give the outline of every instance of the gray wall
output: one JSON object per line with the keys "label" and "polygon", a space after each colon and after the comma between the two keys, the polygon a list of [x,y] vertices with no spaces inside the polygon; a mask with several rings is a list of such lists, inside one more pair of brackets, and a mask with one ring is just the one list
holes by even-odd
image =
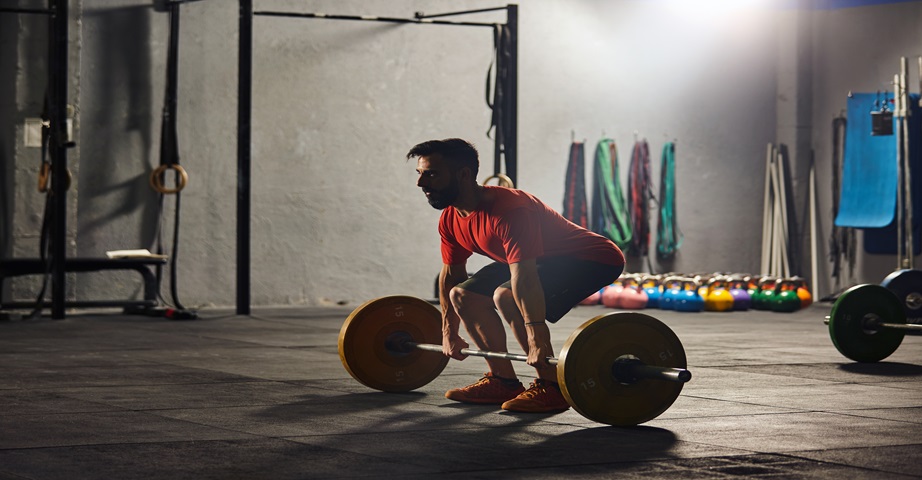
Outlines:
{"label": "gray wall", "polygon": [[[820,211],[830,210],[825,126],[845,103],[838,90],[873,88],[891,75],[890,45],[918,46],[919,3],[812,12],[730,9],[710,12],[656,2],[532,0],[520,4],[519,186],[561,209],[570,132],[587,141],[587,163],[602,133],[617,140],[624,178],[634,137],[649,140],[657,186],[663,141],[677,140],[678,218],[685,240],[675,262],[653,265],[655,270],[757,272],[759,265],[765,144],[780,141],[791,146],[795,191],[801,204],[806,193],[806,157],[817,155]],[[484,103],[484,81],[492,50],[491,29],[258,17],[255,21],[253,111],[253,305],[356,303],[390,293],[429,297],[439,265],[436,217],[415,186],[414,165],[403,160],[408,147],[423,140],[453,136],[469,138],[480,148],[484,162],[481,179],[492,173],[492,142],[486,135],[490,114]],[[75,254],[101,257],[107,249],[151,248],[157,232],[158,203],[146,180],[159,160],[160,114],[163,99],[168,18],[144,1],[82,0],[72,5],[74,62],[71,101],[77,107],[76,129],[79,148],[70,152],[77,180],[72,197]],[[179,111],[181,161],[191,178],[181,197],[180,298],[188,306],[232,306],[235,296],[237,1],[205,1],[182,6]],[[0,99],[0,153],[3,157],[2,255],[33,256],[42,199],[33,189],[37,150],[21,147],[21,118],[39,115],[43,78],[44,42],[39,26],[26,27],[3,16],[0,86],[22,100],[9,109],[9,94]],[[411,17],[414,11],[445,12],[445,1],[328,1],[258,1],[258,9]],[[137,295],[135,278],[110,273],[80,275],[74,282],[78,298]],[[502,2],[454,1],[448,10],[502,6]],[[850,38],[856,28],[876,33],[879,43]],[[504,22],[500,12],[470,16],[469,20]],[[33,296],[31,284],[19,281],[13,296]],[[821,294],[831,288],[823,259]],[[173,219],[174,198],[163,203],[167,219]],[[641,259],[630,258],[629,271],[643,271]],[[167,242],[173,233],[171,220],[160,231]],[[809,275],[807,256],[794,269]],[[823,218],[822,234],[828,234],[831,219]]]}

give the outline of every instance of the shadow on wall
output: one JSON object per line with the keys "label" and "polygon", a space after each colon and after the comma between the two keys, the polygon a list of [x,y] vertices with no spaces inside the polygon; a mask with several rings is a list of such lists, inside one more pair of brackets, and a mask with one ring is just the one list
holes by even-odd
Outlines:
{"label": "shadow on wall", "polygon": [[9,64],[17,59],[18,43],[17,34],[19,30],[14,15],[0,15],[0,92],[2,92],[0,104],[0,166],[2,173],[0,177],[0,258],[9,258],[12,253],[12,242],[13,200],[15,153],[14,145],[15,133],[15,108],[9,108],[15,106],[15,72],[18,70]]}
{"label": "shadow on wall", "polygon": [[82,110],[82,122],[86,129],[80,136],[83,143],[80,181],[82,186],[79,192],[81,209],[80,235],[104,234],[96,230],[140,210],[138,238],[141,245],[152,242],[157,229],[158,196],[149,186],[149,176],[152,170],[151,153],[155,141],[153,115],[158,109],[152,105],[152,84],[151,49],[155,42],[151,35],[151,22],[162,17],[146,4],[132,7],[89,9],[85,11],[84,41],[93,45],[85,50],[93,55],[81,61],[94,64],[82,67],[82,82],[91,83],[82,90],[95,92]]}
{"label": "shadow on wall", "polygon": [[[24,167],[32,161],[37,162],[22,170],[38,172],[38,148],[25,149],[17,135],[17,126],[23,122],[24,116],[38,117],[42,111],[47,75],[48,36],[46,20],[40,16],[10,13],[0,15],[0,167],[2,171],[0,178],[0,258],[10,258],[13,254],[16,243],[14,223],[17,209],[17,166]],[[36,184],[29,182],[18,186],[19,191]],[[30,80],[17,83],[17,79]]]}

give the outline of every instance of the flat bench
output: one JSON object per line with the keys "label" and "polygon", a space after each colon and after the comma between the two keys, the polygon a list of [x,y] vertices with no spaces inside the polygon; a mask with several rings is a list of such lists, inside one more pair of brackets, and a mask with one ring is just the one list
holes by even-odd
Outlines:
{"label": "flat bench", "polygon": [[[73,308],[90,307],[153,307],[158,305],[159,286],[152,267],[166,264],[166,259],[160,258],[97,258],[76,257],[65,259],[64,268],[65,272],[91,272],[107,270],[134,270],[141,275],[144,286],[143,300],[106,300],[84,301],[66,301],[64,306]],[[0,259],[0,292],[7,278],[29,275],[38,275],[46,273],[48,266],[40,258],[21,258],[17,259]],[[34,302],[0,302],[0,306],[7,308],[34,308],[38,305]],[[43,306],[50,306],[51,302],[43,302]]]}

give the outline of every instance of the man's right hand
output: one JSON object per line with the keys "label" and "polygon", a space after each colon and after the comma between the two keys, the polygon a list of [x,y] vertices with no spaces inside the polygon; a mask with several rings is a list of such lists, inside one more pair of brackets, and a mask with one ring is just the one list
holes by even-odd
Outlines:
{"label": "man's right hand", "polygon": [[444,355],[457,360],[463,360],[468,357],[460,351],[470,346],[463,338],[458,335],[453,335],[447,334],[443,336],[442,350]]}

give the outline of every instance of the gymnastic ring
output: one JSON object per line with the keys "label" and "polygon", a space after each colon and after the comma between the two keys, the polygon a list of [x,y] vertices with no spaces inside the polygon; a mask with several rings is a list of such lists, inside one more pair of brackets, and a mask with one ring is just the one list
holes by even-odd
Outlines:
{"label": "gymnastic ring", "polygon": [[[49,190],[49,181],[52,175],[52,170],[50,162],[43,162],[38,174],[38,191],[41,193],[47,193]],[[72,174],[69,169],[66,170],[67,176],[65,191],[69,189],[72,183]]]}
{"label": "gymnastic ring", "polygon": [[45,193],[48,191],[48,187],[51,174],[51,164],[47,162],[43,162],[40,168],[38,175],[38,184],[37,188],[40,193]]}
{"label": "gymnastic ring", "polygon": [[487,185],[489,181],[496,179],[498,180],[497,184],[502,187],[511,188],[515,188],[513,182],[510,177],[502,173],[498,173],[494,175],[487,178],[483,181],[483,185]]}
{"label": "gymnastic ring", "polygon": [[[153,189],[159,193],[164,194],[170,194],[177,193],[184,189],[188,181],[188,173],[178,164],[162,164],[153,171],[150,176],[150,184]],[[174,188],[166,188],[163,184],[161,177],[168,169],[175,170],[179,175],[178,182]]]}

